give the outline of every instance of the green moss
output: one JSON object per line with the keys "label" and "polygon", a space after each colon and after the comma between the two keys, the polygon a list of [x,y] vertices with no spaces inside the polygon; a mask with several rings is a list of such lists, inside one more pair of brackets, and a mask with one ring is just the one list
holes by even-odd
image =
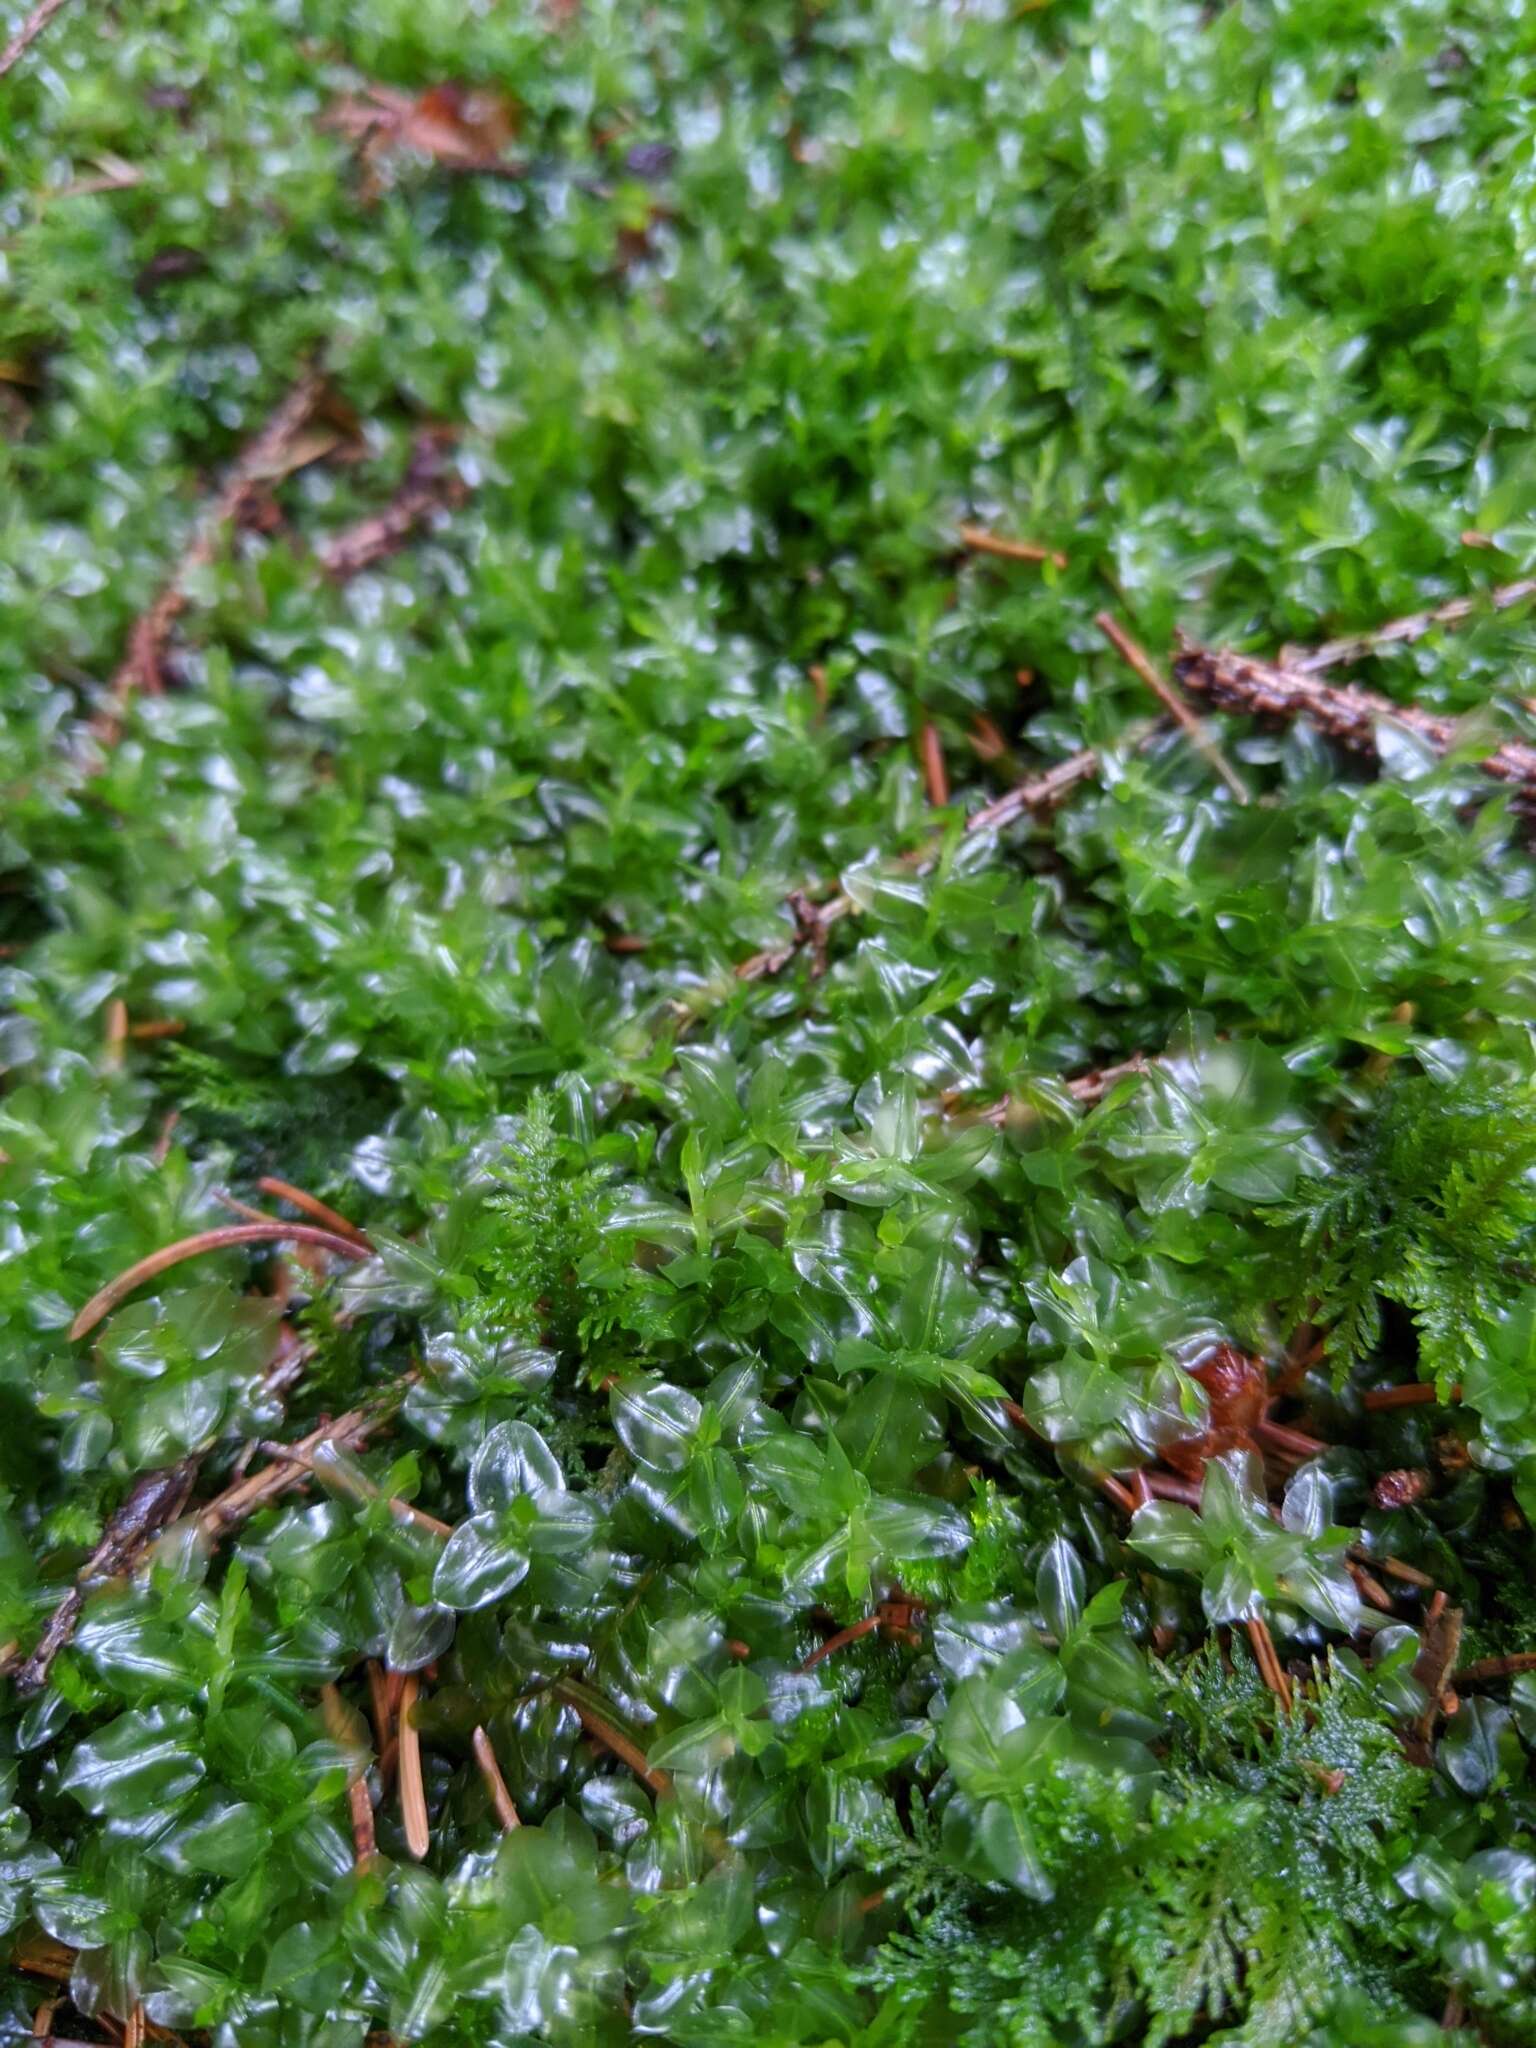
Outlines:
{"label": "green moss", "polygon": [[[1210,722],[1257,801],[1242,807],[1103,643],[1103,606],[1159,654],[1175,632],[1272,653],[1517,576],[1533,554],[1530,23],[1484,1],[705,5],[88,7],[74,0],[0,89],[0,1425],[0,1633],[25,1659],[82,1573],[79,1624],[46,1673],[24,1662],[0,1702],[0,1911],[9,2027],[30,2034],[47,1963],[69,1970],[57,2031],[102,2039],[136,2006],[198,2048],[345,2048],[377,2029],[436,2048],[561,2044],[1298,2043],[1528,2042],[1536,2025],[1531,1682],[1477,1677],[1437,1716],[1446,1625],[1390,1556],[1452,1596],[1469,1660],[1528,1651],[1536,1450],[1531,1125],[1536,948],[1530,844],[1472,766],[1480,734],[1531,729],[1532,640],[1519,607],[1381,654],[1372,687],[1468,719],[1468,758],[1440,761],[1389,735],[1370,779],[1312,732]],[[135,627],[182,562],[220,480],[309,365],[327,378],[326,431],[183,579],[159,693],[135,692],[112,745],[92,738]],[[1214,1448],[1202,1361],[1225,1338],[1280,1371],[1326,1333],[1279,1415],[1327,1448],[1208,1466],[1203,1500],[1123,1510],[1104,1474],[1190,1475]],[[369,1233],[366,1259],[239,1243],[161,1271],[77,1340],[79,1309],[138,1259],[284,1199],[276,1175]],[[375,87],[487,94],[513,176],[463,171],[336,116]],[[431,426],[456,483],[362,574],[327,575],[326,542],[394,501]],[[417,1674],[427,1852],[377,1749],[368,1666]],[[964,815],[1085,746],[1101,761],[1054,815],[965,834]],[[1289,1718],[1256,1677],[1243,1624],[1262,1617],[1292,1674]],[[194,1458],[192,1511],[160,1535],[147,1474]],[[966,551],[966,522],[1063,555],[1030,565]],[[262,1470],[303,1482],[219,1519],[207,1504]],[[476,1734],[482,1730],[525,1825],[501,1834]],[[953,799],[935,814],[917,740],[935,734]],[[1423,1378],[1443,1404],[1371,1406],[1370,1389]],[[1386,1577],[1390,1616],[1347,1570],[1358,1538]],[[1061,1084],[1141,1056],[1108,1092]]]}

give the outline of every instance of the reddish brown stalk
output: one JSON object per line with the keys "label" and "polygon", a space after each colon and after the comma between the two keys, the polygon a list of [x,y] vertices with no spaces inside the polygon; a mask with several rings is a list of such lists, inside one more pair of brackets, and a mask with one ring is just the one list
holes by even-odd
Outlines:
{"label": "reddish brown stalk", "polygon": [[1202,1501],[1202,1487],[1194,1482],[1155,1471],[1143,1471],[1144,1484],[1154,1498],[1173,1501],[1198,1509]]}
{"label": "reddish brown stalk", "polygon": [[876,1613],[838,1631],[827,1639],[803,1661],[799,1668],[802,1673],[809,1672],[821,1662],[841,1649],[871,1633],[880,1626],[880,1615]]}
{"label": "reddish brown stalk", "polygon": [[472,1739],[473,1751],[499,1825],[505,1833],[520,1826],[520,1818],[502,1775],[490,1738],[482,1724],[475,1728]]}
{"label": "reddish brown stalk", "polygon": [[67,4],[67,0],[40,0],[40,4],[29,14],[16,34],[0,55],[0,79],[11,71],[56,14]]}
{"label": "reddish brown stalk", "polygon": [[669,1796],[672,1790],[671,1778],[663,1770],[650,1766],[643,1752],[634,1741],[589,1705],[574,1689],[558,1684],[554,1688],[557,1697],[574,1709],[589,1736],[625,1764],[658,1798]]}
{"label": "reddish brown stalk", "polygon": [[919,729],[918,750],[929,802],[935,808],[946,808],[950,801],[949,781],[940,738],[936,728],[931,721],[925,719]]}
{"label": "reddish brown stalk", "polygon": [[180,1121],[180,1111],[172,1109],[165,1117],[152,1154],[153,1161],[156,1167],[163,1167],[170,1151],[176,1129]]}
{"label": "reddish brown stalk", "polygon": [[1458,1686],[1482,1684],[1536,1670],[1536,1651],[1527,1651],[1482,1659],[1461,1667],[1453,1675]]}
{"label": "reddish brown stalk", "polygon": [[1049,562],[1064,570],[1068,565],[1068,557],[1063,553],[1032,542],[1016,540],[994,534],[986,529],[970,524],[961,524],[958,529],[958,536],[963,546],[972,552],[1012,561],[1031,563]]}
{"label": "reddish brown stalk", "polygon": [[1290,1682],[1281,1665],[1268,1626],[1262,1618],[1254,1617],[1247,1621],[1246,1627],[1260,1671],[1266,1685],[1279,1699],[1285,1712],[1289,1714],[1292,1708],[1292,1695]]}
{"label": "reddish brown stalk", "polygon": [[1130,1490],[1137,1509],[1150,1504],[1155,1497],[1144,1470],[1137,1468],[1131,1475]]}
{"label": "reddish brown stalk", "polygon": [[123,2048],[143,2048],[145,2037],[145,2015],[142,2002],[136,2001],[130,2011],[123,2030]]}
{"label": "reddish brown stalk", "polygon": [[419,1680],[415,1672],[406,1676],[401,1695],[398,1722],[398,1770],[402,1820],[407,1849],[415,1860],[422,1861],[430,1849],[430,1831],[422,1771],[419,1733],[412,1718],[419,1693]]}
{"label": "reddish brown stalk", "polygon": [[1208,764],[1229,789],[1240,804],[1250,802],[1250,793],[1246,785],[1227,761],[1220,748],[1184,700],[1162,675],[1145,651],[1108,611],[1102,611],[1095,615],[1095,624],[1121,657],[1181,727]]}
{"label": "reddish brown stalk", "polygon": [[231,1212],[253,1222],[276,1224],[282,1220],[233,1196],[227,1190],[216,1189],[213,1196],[216,1201]]}
{"label": "reddish brown stalk", "polygon": [[1442,1714],[1455,1713],[1458,1702],[1451,1688],[1462,1636],[1463,1610],[1450,1607],[1444,1590],[1436,1590],[1426,1608],[1420,1628],[1420,1649],[1411,1673],[1426,1695],[1426,1704],[1412,1730],[1415,1760],[1428,1764],[1435,1725]]}
{"label": "reddish brown stalk", "polygon": [[188,604],[188,585],[196,572],[213,561],[227,533],[234,527],[272,474],[281,468],[288,449],[319,404],[325,387],[319,371],[306,369],[261,430],[239,452],[220,490],[205,510],[161,594],[131,629],[127,653],[112,680],[110,703],[92,720],[91,733],[107,748],[120,736],[127,707],[135,693],[158,694],[163,688],[163,661],[172,628]]}
{"label": "reddish brown stalk", "polygon": [[[1373,630],[1334,639],[1311,650],[1298,650],[1290,656],[1286,666],[1303,673],[1314,674],[1333,666],[1351,664],[1388,647],[1411,643],[1441,626],[1455,627],[1486,609],[1498,613],[1536,596],[1536,579],[1526,578],[1473,595],[1453,599],[1433,608],[1399,618]],[[1485,536],[1462,535],[1465,544],[1487,545]]]}
{"label": "reddish brown stalk", "polygon": [[272,1220],[217,1228],[196,1234],[160,1250],[135,1263],[102,1288],[77,1315],[68,1332],[72,1342],[88,1334],[129,1295],[144,1282],[190,1258],[209,1252],[246,1244],[288,1242],[313,1245],[334,1255],[356,1260],[366,1255],[360,1246],[347,1236],[310,1226]]}
{"label": "reddish brown stalk", "polygon": [[263,1176],[256,1182],[260,1191],[276,1199],[286,1200],[324,1228],[351,1239],[370,1254],[373,1248],[365,1233],[334,1209],[310,1193],[276,1176]]}
{"label": "reddish brown stalk", "polygon": [[404,548],[437,513],[462,503],[468,494],[466,485],[448,456],[456,435],[450,428],[430,427],[418,432],[404,480],[386,507],[336,534],[318,550],[318,560],[326,575],[343,582]]}
{"label": "reddish brown stalk", "polygon": [[[1378,759],[1377,728],[1384,720],[1408,730],[1441,753],[1453,747],[1458,741],[1458,722],[1353,686],[1329,684],[1299,669],[1280,667],[1227,651],[1194,648],[1178,656],[1174,670],[1184,687],[1219,707],[1247,716],[1292,720],[1305,718],[1338,744],[1373,762]],[[1506,740],[1480,762],[1483,772],[1513,788],[1516,806],[1528,811],[1536,808],[1536,746],[1520,740]]]}
{"label": "reddish brown stalk", "polygon": [[40,2002],[35,2011],[32,2030],[34,2038],[51,2040],[53,2036],[52,2022],[54,2014],[61,2000],[56,1997]]}
{"label": "reddish brown stalk", "polygon": [[[1432,1384],[1417,1382],[1368,1390],[1362,1396],[1362,1407],[1368,1411],[1385,1411],[1414,1406],[1435,1404],[1439,1398],[1436,1388]],[[1453,1394],[1453,1398],[1460,1397],[1458,1388]]]}
{"label": "reddish brown stalk", "polygon": [[1271,1420],[1266,1417],[1255,1424],[1254,1433],[1260,1443],[1269,1448],[1288,1453],[1300,1459],[1306,1459],[1320,1455],[1331,1447],[1325,1442],[1298,1430]]}

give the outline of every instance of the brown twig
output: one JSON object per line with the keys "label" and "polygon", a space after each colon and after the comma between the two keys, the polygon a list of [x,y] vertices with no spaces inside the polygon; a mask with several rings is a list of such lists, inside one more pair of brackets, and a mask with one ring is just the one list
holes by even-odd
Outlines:
{"label": "brown twig", "polygon": [[958,528],[958,537],[964,547],[973,552],[1013,561],[1031,563],[1051,562],[1054,566],[1064,569],[1068,566],[1068,558],[1064,553],[1032,542],[1016,540],[997,535],[986,529],[970,524],[961,524]]}
{"label": "brown twig", "polygon": [[1331,640],[1309,650],[1297,650],[1289,656],[1287,667],[1310,675],[1334,666],[1354,663],[1387,647],[1407,644],[1424,637],[1438,626],[1457,626],[1486,608],[1496,614],[1536,596],[1536,578],[1525,578],[1472,595],[1451,599],[1438,606],[1393,620],[1372,630]]}
{"label": "brown twig", "polygon": [[1536,1651],[1527,1651],[1477,1660],[1456,1670],[1453,1679],[1458,1686],[1488,1683],[1527,1672],[1536,1671]]}
{"label": "brown twig", "polygon": [[365,1233],[334,1209],[310,1193],[278,1177],[267,1175],[257,1181],[258,1190],[276,1199],[286,1200],[324,1228],[351,1239],[371,1255],[373,1248]]}
{"label": "brown twig", "polygon": [[309,1244],[354,1261],[367,1255],[354,1239],[312,1226],[275,1221],[264,1221],[216,1228],[190,1236],[145,1257],[115,1277],[81,1309],[70,1328],[69,1337],[74,1342],[88,1334],[143,1282],[186,1260],[209,1252],[246,1244],[284,1242]]}
{"label": "brown twig", "polygon": [[373,1405],[358,1407],[320,1425],[299,1442],[286,1448],[283,1459],[242,1478],[196,1512],[197,1527],[206,1540],[215,1541],[224,1533],[311,1476],[307,1465],[317,1450],[326,1445],[356,1449],[387,1420],[417,1375],[409,1372]]}
{"label": "brown twig", "polygon": [[422,1772],[419,1733],[412,1718],[419,1692],[419,1677],[412,1672],[406,1676],[401,1695],[398,1719],[398,1771],[402,1820],[407,1849],[415,1860],[422,1861],[430,1849],[430,1830]]}
{"label": "brown twig", "polygon": [[[1175,672],[1184,687],[1220,707],[1248,716],[1293,720],[1304,717],[1341,746],[1373,762],[1378,761],[1377,728],[1384,721],[1397,724],[1442,753],[1458,743],[1458,721],[1351,685],[1333,685],[1299,669],[1281,667],[1225,650],[1187,649],[1174,661]],[[1536,746],[1520,740],[1506,740],[1478,763],[1485,774],[1512,787],[1516,805],[1527,812],[1536,808]]]}
{"label": "brown twig", "polygon": [[110,1518],[102,1536],[71,1587],[53,1611],[36,1646],[15,1671],[15,1690],[23,1697],[39,1691],[46,1682],[52,1662],[73,1636],[89,1590],[130,1570],[160,1533],[181,1513],[194,1482],[199,1460],[190,1456],[173,1465],[146,1473],[138,1480]]}
{"label": "brown twig", "polygon": [[462,503],[468,494],[466,484],[447,456],[455,437],[452,429],[431,426],[418,432],[404,480],[386,507],[339,532],[317,550],[317,558],[326,575],[343,582],[406,546],[414,536],[436,513]]}
{"label": "brown twig", "polygon": [[475,1728],[472,1739],[473,1753],[485,1784],[499,1825],[504,1832],[520,1826],[520,1818],[502,1775],[488,1732],[482,1724]]}
{"label": "brown twig", "polygon": [[[298,1464],[331,1492],[354,1502],[369,1503],[382,1499],[397,1520],[408,1523],[444,1541],[454,1533],[451,1525],[395,1495],[387,1495],[357,1470],[344,1467],[327,1458],[312,1456],[298,1447],[268,1441],[261,1444],[262,1451],[272,1459]],[[332,1451],[335,1445],[327,1444],[324,1448]]]}
{"label": "brown twig", "polygon": [[128,704],[136,693],[157,694],[163,687],[163,660],[171,629],[188,605],[188,585],[195,572],[213,561],[226,533],[234,527],[318,406],[325,386],[319,370],[306,369],[260,431],[239,452],[223,484],[196,524],[193,534],[158,598],[131,628],[127,654],[113,677],[110,701],[91,722],[92,736],[109,748],[120,736]]}
{"label": "brown twig", "polygon": [[67,0],[40,0],[40,4],[30,13],[16,34],[0,55],[0,79],[11,71],[56,14],[67,4]]}
{"label": "brown twig", "polygon": [[1426,1694],[1426,1703],[1411,1732],[1419,1748],[1418,1761],[1426,1762],[1436,1723],[1442,1713],[1454,1711],[1456,1702],[1451,1687],[1462,1636],[1463,1610],[1450,1607],[1444,1590],[1436,1590],[1425,1611],[1420,1632],[1421,1646],[1411,1674]]}
{"label": "brown twig", "polygon": [[1160,701],[1240,804],[1250,802],[1250,792],[1201,721],[1175,689],[1169,684],[1144,650],[1108,611],[1102,611],[1095,615],[1095,624],[1125,662]]}

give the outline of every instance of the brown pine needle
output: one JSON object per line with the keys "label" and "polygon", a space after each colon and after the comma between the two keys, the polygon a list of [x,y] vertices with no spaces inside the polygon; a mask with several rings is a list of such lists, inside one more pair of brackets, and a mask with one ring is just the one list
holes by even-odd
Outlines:
{"label": "brown pine needle", "polygon": [[68,0],[40,0],[40,4],[30,14],[0,56],[0,79],[10,72],[53,18]]}
{"label": "brown pine needle", "polygon": [[583,1697],[570,1687],[557,1683],[554,1689],[556,1696],[574,1709],[589,1736],[623,1762],[658,1798],[671,1795],[671,1779],[663,1770],[650,1766],[643,1752],[633,1740],[604,1716],[592,1708]]}
{"label": "brown pine needle", "polygon": [[950,800],[949,782],[941,743],[937,730],[931,721],[925,719],[919,729],[918,749],[929,802],[936,808],[946,808]]}
{"label": "brown pine needle", "polygon": [[408,1851],[416,1861],[424,1860],[430,1848],[430,1831],[422,1773],[419,1734],[411,1718],[419,1693],[419,1681],[416,1673],[406,1675],[400,1699],[398,1722],[398,1768],[402,1821]]}
{"label": "brown pine needle", "polygon": [[1195,713],[1156,667],[1144,650],[1108,611],[1102,611],[1095,615],[1094,623],[1127,664],[1161,702],[1240,804],[1250,802],[1250,792]]}
{"label": "brown pine needle", "polygon": [[115,1277],[84,1306],[70,1327],[69,1336],[73,1342],[88,1334],[142,1283],[186,1260],[209,1252],[246,1244],[282,1242],[309,1244],[354,1261],[367,1255],[353,1239],[312,1226],[274,1221],[263,1221],[212,1229],[190,1236],[145,1257]]}
{"label": "brown pine needle", "polygon": [[176,1017],[145,1020],[131,1025],[127,1035],[136,1042],[151,1041],[183,1035],[186,1027],[184,1019]]}
{"label": "brown pine needle", "polygon": [[353,1740],[354,1721],[333,1682],[320,1687],[321,1709],[327,1732],[333,1740],[349,1750],[352,1760],[349,1764],[348,1798],[356,1868],[365,1868],[376,1854],[376,1841],[372,1806],[367,1783],[366,1765]]}
{"label": "brown pine needle", "polygon": [[1289,1714],[1292,1708],[1292,1695],[1290,1682],[1281,1665],[1266,1623],[1262,1618],[1254,1617],[1245,1624],[1259,1669],[1265,1683],[1280,1701],[1285,1712]]}
{"label": "brown pine needle", "polygon": [[488,1792],[499,1825],[504,1832],[520,1826],[520,1819],[503,1777],[489,1736],[484,1726],[480,1725],[475,1728],[472,1739],[473,1752]]}
{"label": "brown pine needle", "polygon": [[958,536],[963,546],[973,552],[1013,561],[1031,563],[1050,562],[1063,570],[1068,566],[1068,557],[1062,552],[1031,542],[1017,540],[997,535],[986,529],[970,524],[961,524],[958,529]]}
{"label": "brown pine needle", "polygon": [[123,2048],[143,2048],[145,2037],[145,2015],[142,2002],[136,2001],[131,2009],[124,2026],[123,2039]]}
{"label": "brown pine needle", "polygon": [[371,1254],[372,1245],[364,1232],[323,1201],[299,1187],[275,1176],[262,1176],[257,1183],[259,1190],[275,1199],[285,1200],[323,1227],[350,1238]]}

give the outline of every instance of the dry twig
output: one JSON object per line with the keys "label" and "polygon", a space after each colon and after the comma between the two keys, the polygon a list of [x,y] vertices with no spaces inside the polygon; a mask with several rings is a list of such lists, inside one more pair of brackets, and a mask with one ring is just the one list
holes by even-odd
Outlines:
{"label": "dry twig", "polygon": [[34,8],[10,42],[0,54],[0,79],[11,71],[56,14],[67,4],[67,0],[40,0],[40,4]]}
{"label": "dry twig", "polygon": [[127,707],[135,693],[157,694],[163,687],[163,661],[171,629],[188,604],[187,585],[194,572],[213,561],[224,538],[251,505],[267,479],[283,467],[290,446],[320,403],[325,384],[318,369],[306,369],[266,424],[238,454],[225,481],[197,523],[192,536],[159,597],[136,622],[130,633],[128,651],[112,680],[110,701],[91,722],[92,736],[109,748],[120,736]]}
{"label": "dry twig", "polygon": [[[1379,758],[1376,733],[1380,723],[1394,723],[1443,753],[1458,744],[1458,721],[1354,686],[1330,684],[1298,668],[1281,667],[1228,651],[1193,648],[1181,653],[1174,664],[1179,681],[1191,692],[1222,708],[1245,715],[1290,720],[1305,718],[1343,747],[1373,762]],[[1479,763],[1485,773],[1513,788],[1515,805],[1527,813],[1536,811],[1536,746],[1520,740],[1505,740]]]}
{"label": "dry twig", "polygon": [[326,574],[343,582],[404,547],[437,512],[461,503],[468,496],[466,485],[448,456],[455,435],[451,429],[436,427],[419,431],[405,478],[391,501],[380,511],[362,519],[337,534],[319,548],[318,559]]}
{"label": "dry twig", "polygon": [[1536,596],[1536,578],[1527,577],[1471,596],[1456,598],[1420,612],[1395,619],[1373,630],[1337,638],[1309,650],[1294,650],[1287,659],[1286,667],[1307,674],[1316,674],[1333,666],[1350,664],[1392,646],[1408,644],[1424,637],[1438,626],[1457,626],[1485,609],[1498,613]]}

